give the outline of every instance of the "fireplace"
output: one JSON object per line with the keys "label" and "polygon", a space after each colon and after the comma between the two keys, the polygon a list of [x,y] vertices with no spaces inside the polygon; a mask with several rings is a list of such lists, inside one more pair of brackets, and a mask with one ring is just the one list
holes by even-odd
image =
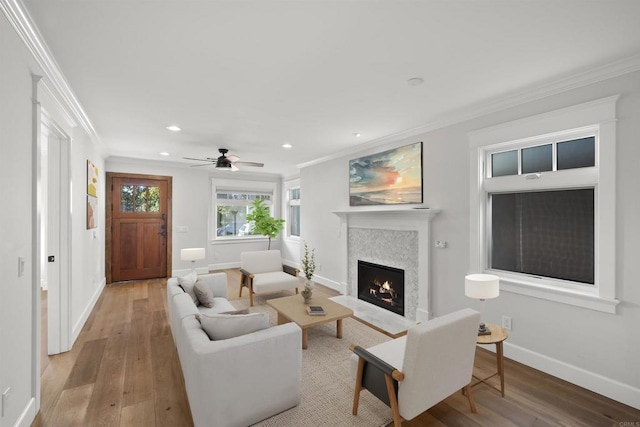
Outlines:
{"label": "fireplace", "polygon": [[358,274],[357,278],[358,294],[358,299],[365,301],[386,309],[397,314],[404,316],[404,270],[358,260]]}

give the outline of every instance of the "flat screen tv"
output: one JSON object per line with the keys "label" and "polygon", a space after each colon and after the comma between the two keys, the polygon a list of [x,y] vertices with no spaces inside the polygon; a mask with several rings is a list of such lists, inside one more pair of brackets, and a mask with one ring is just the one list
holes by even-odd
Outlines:
{"label": "flat screen tv", "polygon": [[423,203],[422,170],[422,141],[412,144],[351,160],[349,164],[349,188],[350,206],[383,205],[412,204],[419,204]]}

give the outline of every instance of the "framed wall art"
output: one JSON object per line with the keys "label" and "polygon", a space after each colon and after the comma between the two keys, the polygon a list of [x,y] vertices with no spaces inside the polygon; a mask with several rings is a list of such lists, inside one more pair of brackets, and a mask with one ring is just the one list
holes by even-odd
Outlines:
{"label": "framed wall art", "polygon": [[422,141],[412,144],[351,160],[349,164],[349,190],[350,206],[383,205],[412,204],[419,204],[423,202],[422,151]]}

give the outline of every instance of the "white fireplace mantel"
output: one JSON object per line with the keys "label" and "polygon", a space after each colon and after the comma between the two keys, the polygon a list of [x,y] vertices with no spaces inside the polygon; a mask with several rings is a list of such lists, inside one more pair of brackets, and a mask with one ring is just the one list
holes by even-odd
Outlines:
{"label": "white fireplace mantel", "polygon": [[345,255],[344,264],[342,269],[343,275],[341,282],[342,287],[349,296],[353,284],[349,284],[349,263],[348,232],[350,228],[379,230],[418,231],[418,303],[415,317],[415,321],[426,321],[432,316],[429,303],[430,291],[430,221],[441,211],[437,209],[425,208],[413,208],[401,207],[392,209],[371,207],[369,208],[332,211],[342,220],[338,237]]}

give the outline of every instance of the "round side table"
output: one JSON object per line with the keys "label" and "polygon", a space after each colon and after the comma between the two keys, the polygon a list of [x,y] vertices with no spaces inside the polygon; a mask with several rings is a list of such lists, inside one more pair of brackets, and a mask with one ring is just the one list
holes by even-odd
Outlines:
{"label": "round side table", "polygon": [[[471,385],[471,387],[483,383],[499,391],[503,397],[505,396],[504,389],[504,374],[503,351],[503,343],[508,337],[508,332],[503,328],[494,324],[487,323],[486,326],[491,331],[491,335],[479,335],[477,338],[477,344],[484,345],[495,344],[496,348],[497,372],[483,379],[473,376],[479,381]],[[497,375],[500,377],[500,388],[495,387],[485,381]]]}

